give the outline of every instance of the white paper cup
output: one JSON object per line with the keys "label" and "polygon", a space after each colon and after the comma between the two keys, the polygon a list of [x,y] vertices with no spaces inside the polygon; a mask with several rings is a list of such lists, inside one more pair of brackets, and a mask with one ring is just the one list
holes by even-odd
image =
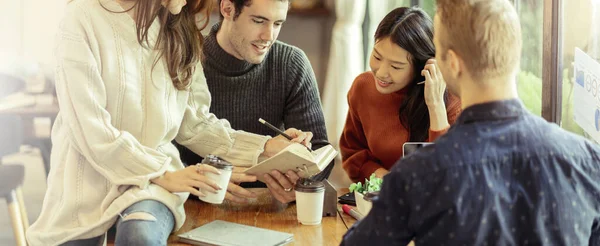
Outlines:
{"label": "white paper cup", "polygon": [[200,200],[210,203],[217,204],[221,204],[224,200],[229,182],[232,172],[231,170],[220,170],[221,174],[220,175],[212,173],[205,173],[205,177],[206,176],[220,186],[223,189],[218,190],[216,194],[209,191],[203,189],[199,189],[199,191],[205,194],[205,197],[199,197]]}
{"label": "white paper cup", "polygon": [[210,191],[206,190],[200,188],[199,191],[206,195],[205,197],[199,197],[199,199],[205,202],[215,204],[221,204],[225,197],[227,191],[227,187],[229,183],[232,173],[233,166],[229,163],[215,156],[209,155],[204,159],[202,163],[210,165],[218,169],[222,174],[215,174],[211,172],[206,172],[203,174],[222,188],[223,189],[218,190],[216,194]]}
{"label": "white paper cup", "polygon": [[295,188],[296,200],[297,214],[297,218],[300,223],[304,225],[317,225],[321,224],[322,219],[324,196],[325,189],[323,184],[320,182],[309,184],[302,184],[302,180],[299,180]]}

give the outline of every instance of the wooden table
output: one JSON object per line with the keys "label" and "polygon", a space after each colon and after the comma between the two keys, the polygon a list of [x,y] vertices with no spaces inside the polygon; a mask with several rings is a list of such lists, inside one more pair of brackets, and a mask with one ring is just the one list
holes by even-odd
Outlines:
{"label": "wooden table", "polygon": [[[342,219],[347,229],[349,229],[357,220],[351,216],[343,212],[342,208],[342,204],[337,203],[338,211],[338,217],[339,215]],[[343,189],[338,189],[338,197],[345,194],[349,192],[349,189],[347,188],[341,188]]]}
{"label": "wooden table", "polygon": [[[50,118],[52,125],[59,111],[59,106],[55,103],[48,105],[39,105],[35,104],[30,106],[20,107],[16,108],[0,109],[0,115],[8,115],[20,117],[22,120],[24,132],[25,130],[27,134],[33,134],[34,130],[33,123],[33,118],[45,117]],[[53,100],[56,102],[56,99]]]}
{"label": "wooden table", "polygon": [[[339,245],[343,236],[347,230],[347,226],[351,226],[356,220],[341,212],[341,205],[338,204],[338,214],[334,217],[324,217],[322,221],[321,225],[312,226],[302,225],[298,223],[296,215],[296,204],[287,205],[274,202],[268,190],[264,189],[250,189],[258,194],[258,198],[248,204],[238,204],[227,202],[227,201],[220,205],[213,205],[196,200],[190,199],[184,204],[187,218],[182,228],[169,238],[169,245],[186,245],[188,244],[178,243],[177,235],[191,230],[215,220],[221,220],[289,233],[294,234],[294,241],[289,245]],[[348,189],[343,189],[338,192],[340,195],[345,193]]]}

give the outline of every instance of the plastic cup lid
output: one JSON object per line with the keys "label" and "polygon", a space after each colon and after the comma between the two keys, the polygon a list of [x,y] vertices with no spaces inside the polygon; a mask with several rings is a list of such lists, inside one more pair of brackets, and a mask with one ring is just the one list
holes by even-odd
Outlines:
{"label": "plastic cup lid", "polygon": [[324,191],[325,187],[323,183],[323,182],[318,181],[314,181],[307,179],[299,179],[296,184],[295,186],[295,190],[299,192],[303,192],[312,193]]}
{"label": "plastic cup lid", "polygon": [[208,155],[203,159],[202,164],[207,164],[212,166],[218,169],[225,170],[231,170],[233,169],[233,165],[230,163],[216,156],[212,155]]}

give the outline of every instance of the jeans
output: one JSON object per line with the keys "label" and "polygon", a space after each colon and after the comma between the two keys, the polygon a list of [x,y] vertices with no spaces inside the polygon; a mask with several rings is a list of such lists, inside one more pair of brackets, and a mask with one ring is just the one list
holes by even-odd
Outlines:
{"label": "jeans", "polygon": [[[154,200],[143,200],[132,205],[123,211],[116,223],[116,231],[115,245],[166,245],[168,237],[173,229],[175,223],[173,213],[163,204]],[[102,245],[104,242],[104,235],[93,238],[69,241],[61,245],[66,246],[91,246]]]}

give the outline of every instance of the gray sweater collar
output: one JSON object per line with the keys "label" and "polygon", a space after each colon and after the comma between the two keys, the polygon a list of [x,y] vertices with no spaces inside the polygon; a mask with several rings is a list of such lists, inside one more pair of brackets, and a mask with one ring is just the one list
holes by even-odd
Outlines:
{"label": "gray sweater collar", "polygon": [[218,44],[216,36],[217,32],[220,27],[220,23],[216,23],[211,29],[209,35],[205,38],[205,42],[203,46],[204,60],[204,66],[208,66],[219,71],[224,74],[231,76],[235,76],[243,74],[247,72],[257,64],[252,64],[245,61],[246,60],[241,60],[233,56],[228,53]]}

